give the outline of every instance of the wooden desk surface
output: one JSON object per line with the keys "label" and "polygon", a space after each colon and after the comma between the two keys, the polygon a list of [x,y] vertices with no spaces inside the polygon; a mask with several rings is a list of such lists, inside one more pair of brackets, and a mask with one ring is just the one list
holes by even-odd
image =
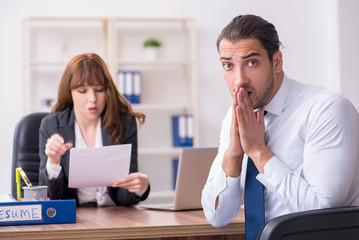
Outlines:
{"label": "wooden desk surface", "polygon": [[192,211],[171,212],[122,207],[100,207],[96,208],[77,208],[77,222],[72,224],[25,225],[17,226],[0,226],[0,239],[14,239],[18,240],[27,239],[95,239],[175,239],[244,239],[244,219],[243,214],[239,216],[228,225],[221,228],[213,228],[206,220],[202,210]]}

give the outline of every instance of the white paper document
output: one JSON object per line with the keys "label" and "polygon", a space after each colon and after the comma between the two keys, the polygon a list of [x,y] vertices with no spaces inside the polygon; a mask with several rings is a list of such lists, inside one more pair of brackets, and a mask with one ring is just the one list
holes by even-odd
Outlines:
{"label": "white paper document", "polygon": [[70,151],[69,181],[69,188],[91,187],[110,186],[117,180],[126,176],[129,174],[129,170],[131,155],[131,144],[124,144],[120,145],[115,145],[102,147],[86,148],[72,148]]}

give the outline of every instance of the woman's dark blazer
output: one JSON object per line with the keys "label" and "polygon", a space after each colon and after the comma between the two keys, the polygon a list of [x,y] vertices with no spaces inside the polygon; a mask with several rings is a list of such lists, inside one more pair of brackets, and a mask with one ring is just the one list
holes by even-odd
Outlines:
{"label": "woman's dark blazer", "polygon": [[[71,188],[68,187],[69,168],[69,150],[61,156],[60,165],[63,167],[57,179],[48,179],[46,168],[47,157],[45,153],[45,146],[48,138],[50,138],[54,133],[58,133],[63,137],[65,142],[71,142],[75,145],[74,118],[74,112],[72,106],[60,112],[57,112],[47,116],[42,120],[40,128],[39,150],[40,158],[39,181],[39,185],[48,185],[48,194],[51,199],[76,199],[77,205],[78,207],[78,198],[77,189]],[[133,116],[129,122],[127,116],[122,116],[121,121],[123,128],[122,144],[132,144],[132,148],[130,168],[130,173],[138,171],[137,160],[137,127],[135,118]],[[128,206],[136,204],[141,201],[145,200],[148,196],[150,191],[150,186],[141,198],[135,194],[128,191],[128,189],[108,187],[108,192],[112,200],[118,205]],[[102,130],[102,136],[103,146],[112,145],[111,137]]]}

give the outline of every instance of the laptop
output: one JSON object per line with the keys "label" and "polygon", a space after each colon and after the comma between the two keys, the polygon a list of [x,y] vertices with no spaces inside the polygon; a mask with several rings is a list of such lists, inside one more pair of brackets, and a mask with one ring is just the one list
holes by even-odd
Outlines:
{"label": "laptop", "polygon": [[148,203],[139,204],[139,207],[148,209],[157,210],[179,211],[184,210],[189,210],[202,209],[201,200],[201,193],[208,176],[212,163],[217,153],[218,148],[181,148],[178,164],[178,168],[174,198],[173,202],[168,202],[152,204]]}

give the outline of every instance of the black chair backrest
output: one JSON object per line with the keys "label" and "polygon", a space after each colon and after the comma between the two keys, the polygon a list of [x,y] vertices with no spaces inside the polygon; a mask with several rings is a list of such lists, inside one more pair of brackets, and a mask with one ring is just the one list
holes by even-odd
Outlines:
{"label": "black chair backrest", "polygon": [[[13,145],[13,152],[11,182],[11,189],[13,197],[16,198],[17,196],[17,191],[15,175],[15,169],[20,166],[25,172],[31,182],[34,186],[38,185],[40,159],[39,154],[39,131],[41,120],[49,113],[41,112],[38,113],[32,113],[25,116],[17,123],[15,130]],[[27,186],[21,178],[21,196],[23,196],[22,186]]]}
{"label": "black chair backrest", "polygon": [[257,239],[258,240],[315,240],[319,239],[332,240],[339,240],[343,239],[348,240],[355,240],[359,239],[359,207],[340,207],[336,208],[332,208],[306,211],[289,214],[274,218],[267,222],[262,228]]}

